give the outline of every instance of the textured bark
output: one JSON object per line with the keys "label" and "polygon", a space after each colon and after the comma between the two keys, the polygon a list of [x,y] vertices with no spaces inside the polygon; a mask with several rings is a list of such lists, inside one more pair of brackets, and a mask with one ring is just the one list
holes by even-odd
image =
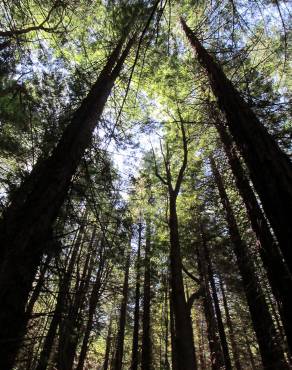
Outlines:
{"label": "textured bark", "polygon": [[[224,368],[224,356],[220,344],[220,342],[217,323],[212,301],[209,285],[208,267],[203,248],[198,248],[197,251],[198,269],[201,281],[204,289],[203,298],[203,304],[207,327],[207,333],[209,345],[211,359],[211,366],[213,370],[218,370]],[[204,245],[204,236],[203,239],[203,243]]]}
{"label": "textured bark", "polygon": [[226,323],[228,330],[232,349],[234,364],[236,370],[242,370],[242,368],[240,362],[240,358],[235,336],[233,326],[226,297],[226,295],[222,279],[219,276],[220,288],[221,290],[224,309],[226,319]]}
{"label": "textured bark", "polygon": [[45,250],[45,242],[67,194],[71,179],[77,168],[87,147],[90,143],[93,131],[102,113],[107,99],[132,45],[132,38],[119,58],[122,45],[121,41],[109,58],[107,63],[89,93],[75,113],[70,123],[65,130],[59,142],[48,159],[44,161],[35,168],[29,176],[24,187],[20,187],[16,197],[6,211],[0,226],[0,240],[2,256],[0,270],[0,362],[0,367],[7,370],[12,369],[16,354],[25,332],[25,308],[35,275]]}
{"label": "textured bark", "polygon": [[131,370],[137,370],[139,361],[139,336],[140,302],[140,290],[141,268],[140,264],[141,264],[140,258],[142,233],[142,224],[140,221],[138,232],[138,243],[137,258],[136,267],[137,271],[136,276],[135,302],[134,320],[133,337],[132,347],[132,351]]}
{"label": "textured bark", "polygon": [[223,181],[212,156],[210,160],[212,170],[222,203],[225,211],[226,219],[231,240],[239,269],[242,279],[244,289],[259,347],[264,368],[272,370],[288,369],[282,347],[278,340],[278,335],[266,301],[256,273],[255,268],[246,243],[242,240],[233,211],[224,186]]}
{"label": "textured bark", "polygon": [[128,256],[126,257],[125,272],[123,286],[122,300],[120,309],[119,326],[117,337],[115,355],[114,359],[113,370],[122,370],[122,364],[124,348],[124,339],[126,322],[127,310],[128,295],[129,285],[129,278],[130,256],[130,252],[128,252]]}
{"label": "textured bark", "polygon": [[171,341],[171,354],[172,366],[172,370],[178,370],[178,362],[176,346],[176,339],[175,322],[171,294],[170,292],[170,300],[169,298],[170,304],[170,321]]}
{"label": "textured bark", "polygon": [[182,26],[191,45],[196,52],[200,63],[206,71],[214,94],[217,98],[219,107],[225,114],[228,126],[233,138],[241,152],[248,167],[252,181],[261,201],[266,214],[275,232],[282,252],[291,273],[292,271],[292,230],[290,221],[292,210],[292,166],[288,156],[281,150],[276,142],[261,123],[253,111],[244,100],[224,73],[222,69],[201,44],[196,36],[186,24],[184,20],[181,20]]}
{"label": "textured bark", "polygon": [[151,325],[150,311],[151,309],[151,284],[150,261],[151,239],[151,226],[149,218],[146,222],[146,238],[145,255],[144,262],[145,270],[144,275],[143,298],[143,324],[142,345],[141,370],[149,370],[153,369],[152,362],[152,354],[151,331],[150,333]]}
{"label": "textured bark", "polygon": [[[212,291],[212,295],[216,314],[217,319],[218,331],[220,338],[225,367],[226,370],[231,370],[232,368],[229,352],[228,345],[225,332],[222,316],[215,282],[213,268],[211,259],[205,236],[203,236],[204,241],[203,245],[207,264],[208,268],[209,279]],[[201,227],[202,236],[204,234],[203,226]]]}
{"label": "textured bark", "polygon": [[292,291],[292,279],[290,274],[272,235],[267,222],[254,193],[249,183],[249,179],[245,173],[237,154],[227,129],[222,122],[217,121],[216,127],[220,136],[222,142],[231,168],[236,181],[237,187],[246,207],[253,230],[257,237],[259,245],[259,252],[265,268],[269,282],[271,286],[274,295],[277,301],[286,336],[290,350],[292,349],[292,300],[289,298]]}

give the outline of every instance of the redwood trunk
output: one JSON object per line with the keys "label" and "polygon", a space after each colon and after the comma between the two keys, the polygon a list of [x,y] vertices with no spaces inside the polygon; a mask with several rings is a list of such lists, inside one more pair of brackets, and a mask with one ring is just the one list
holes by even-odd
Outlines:
{"label": "redwood trunk", "polygon": [[222,142],[230,165],[235,178],[237,187],[246,207],[253,230],[258,238],[260,255],[267,273],[268,278],[274,295],[277,301],[280,313],[290,350],[292,349],[292,300],[289,298],[292,291],[292,279],[286,265],[283,261],[280,251],[275,243],[267,222],[254,193],[249,183],[249,180],[245,173],[240,161],[232,144],[232,140],[226,128],[222,122],[217,122],[216,127],[219,133]]}
{"label": "redwood trunk", "polygon": [[288,369],[282,347],[277,338],[278,334],[277,332],[261,287],[246,243],[242,240],[232,208],[224,186],[223,181],[212,156],[210,159],[212,170],[226,216],[226,219],[231,240],[242,280],[254,328],[257,338],[264,368],[272,370]]}
{"label": "redwood trunk", "polygon": [[75,113],[70,124],[66,128],[58,144],[49,158],[42,163],[29,177],[30,191],[24,194],[21,187],[18,193],[18,197],[8,208],[0,225],[0,242],[4,257],[1,262],[0,271],[0,368],[10,370],[13,366],[17,352],[24,335],[26,322],[25,309],[32,286],[33,281],[45,250],[45,242],[62,205],[70,184],[71,179],[84,153],[90,142],[93,131],[102,113],[108,97],[132,45],[134,39],[130,40],[120,58],[118,57],[122,46],[122,41],[112,54],[89,93]]}
{"label": "redwood trunk", "polygon": [[276,234],[282,252],[291,273],[292,271],[292,229],[291,225],[292,201],[292,165],[287,155],[281,150],[276,142],[261,123],[253,111],[244,100],[224,73],[222,69],[201,44],[195,35],[182,19],[181,21],[182,25],[189,42],[196,52],[200,63],[207,72],[213,92],[217,99],[219,107],[226,115],[227,123],[234,140],[241,152],[249,169],[250,175],[256,190],[260,198],[267,216]]}

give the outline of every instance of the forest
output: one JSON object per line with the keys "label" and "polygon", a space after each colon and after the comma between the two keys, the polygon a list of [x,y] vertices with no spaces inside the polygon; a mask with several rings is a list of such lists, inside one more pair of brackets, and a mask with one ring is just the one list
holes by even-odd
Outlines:
{"label": "forest", "polygon": [[292,3],[287,0],[0,0],[0,370],[262,370],[287,370],[292,368],[292,166],[291,160],[292,106]]}

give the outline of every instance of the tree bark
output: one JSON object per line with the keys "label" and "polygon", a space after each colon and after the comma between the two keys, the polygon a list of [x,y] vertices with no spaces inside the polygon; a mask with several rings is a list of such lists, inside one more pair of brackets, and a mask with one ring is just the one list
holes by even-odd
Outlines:
{"label": "tree bark", "polygon": [[150,311],[151,307],[151,282],[150,261],[151,239],[151,226],[149,218],[146,222],[146,238],[145,255],[144,262],[145,270],[144,274],[143,299],[143,324],[142,345],[141,370],[149,370],[153,369],[152,364],[152,354],[151,331],[150,333],[151,325]]}
{"label": "tree bark", "polygon": [[57,330],[62,318],[62,314],[64,310],[65,303],[67,294],[69,290],[70,282],[74,268],[77,256],[83,241],[84,231],[85,230],[86,214],[85,214],[82,221],[75,243],[73,247],[71,256],[69,261],[68,266],[62,281],[60,283],[59,291],[56,304],[54,313],[51,321],[50,326],[45,339],[36,370],[46,370],[49,362],[52,349],[56,335]]}
{"label": "tree bark", "polygon": [[264,209],[278,239],[280,248],[291,273],[292,271],[292,230],[290,221],[292,210],[292,166],[288,156],[281,150],[276,142],[261,123],[253,111],[244,100],[228,78],[227,78],[219,64],[213,59],[202,45],[183,19],[181,19],[182,26],[191,45],[197,53],[199,62],[206,71],[214,94],[217,98],[219,107],[225,114],[228,126],[233,138],[241,152],[248,167],[253,184],[261,200]]}
{"label": "tree bark", "polygon": [[[209,284],[208,268],[206,259],[204,253],[203,248],[197,248],[198,265],[198,269],[201,281],[204,289],[203,298],[203,304],[207,327],[207,333],[209,345],[210,353],[210,357],[212,370],[219,370],[224,368],[224,356],[220,345],[220,341],[218,333],[218,328],[215,313],[213,307],[212,299],[210,291]],[[202,241],[204,245],[204,238],[202,235]]]}
{"label": "tree bark", "polygon": [[21,186],[17,196],[7,209],[0,225],[0,242],[2,249],[2,256],[0,270],[0,368],[10,370],[13,366],[18,349],[24,335],[26,322],[25,313],[25,308],[36,272],[45,251],[44,241],[46,240],[66,196],[73,175],[82,158],[84,153],[90,142],[93,131],[101,115],[110,92],[134,41],[133,37],[128,43],[120,57],[119,56],[123,42],[119,42],[89,93],[75,113],[70,123],[65,130],[58,144],[53,151],[49,158],[36,167],[29,176],[24,190]]}
{"label": "tree bark", "polygon": [[114,359],[113,370],[122,370],[122,364],[124,348],[124,339],[126,322],[127,310],[128,295],[129,285],[129,279],[130,257],[130,250],[126,258],[125,271],[123,287],[122,300],[120,309],[119,326],[117,337],[116,346],[115,357]]}
{"label": "tree bark", "polygon": [[102,370],[108,370],[109,366],[110,353],[111,349],[112,341],[112,317],[110,317],[110,321],[109,324],[107,337],[106,342],[106,348],[104,361]]}
{"label": "tree bark", "polygon": [[265,217],[259,205],[255,195],[249,183],[249,180],[245,173],[232,142],[232,140],[226,128],[222,122],[217,120],[216,127],[222,142],[240,194],[244,202],[254,232],[257,237],[259,245],[258,249],[266,271],[268,279],[277,302],[290,351],[292,350],[292,302],[289,298],[292,291],[292,279],[290,274],[272,235]]}
{"label": "tree bark", "polygon": [[226,320],[226,322],[229,334],[232,349],[234,364],[236,370],[242,370],[242,368],[240,362],[240,358],[238,348],[236,343],[236,339],[234,333],[233,325],[230,314],[226,296],[222,279],[219,275],[220,290],[221,289],[223,303]]}
{"label": "tree bark", "polygon": [[[78,363],[76,370],[83,370],[87,354],[90,336],[92,330],[94,319],[94,315],[96,311],[97,306],[100,299],[102,284],[102,278],[105,268],[105,257],[101,251],[100,255],[100,259],[98,269],[89,300],[89,305],[87,321],[83,339],[79,356]],[[102,245],[100,249],[102,252]]]}
{"label": "tree bark", "polygon": [[216,314],[217,319],[218,331],[220,338],[223,356],[224,358],[225,370],[232,370],[232,367],[230,358],[228,345],[225,331],[221,312],[214,276],[213,268],[207,243],[206,238],[203,227],[201,224],[201,231],[203,238],[203,244],[205,255],[206,261],[208,268],[209,279],[212,291],[212,295]]}
{"label": "tree bark", "polygon": [[142,228],[142,224],[140,221],[138,228],[138,243],[137,258],[136,267],[137,271],[136,276],[135,302],[134,320],[133,337],[132,347],[132,351],[131,370],[137,370],[139,361],[139,330],[140,308],[140,290],[141,268],[140,263],[141,265],[140,256],[141,250]]}
{"label": "tree bark", "polygon": [[278,335],[260,284],[246,243],[242,240],[232,208],[224,186],[223,181],[212,156],[210,160],[212,170],[219,193],[222,204],[225,211],[226,219],[230,236],[244,288],[251,316],[259,347],[264,368],[272,370],[288,369],[282,347],[277,338]]}

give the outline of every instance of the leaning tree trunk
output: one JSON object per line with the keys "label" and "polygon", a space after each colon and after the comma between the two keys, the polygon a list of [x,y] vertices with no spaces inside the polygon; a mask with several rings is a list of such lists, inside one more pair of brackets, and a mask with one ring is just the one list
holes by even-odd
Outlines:
{"label": "leaning tree trunk", "polygon": [[114,359],[113,370],[122,370],[122,364],[124,348],[124,341],[126,321],[127,311],[128,294],[129,288],[129,279],[130,257],[130,250],[126,258],[125,271],[123,286],[122,299],[120,310],[119,327],[117,336],[115,356]]}
{"label": "leaning tree trunk", "polygon": [[183,19],[181,19],[182,26],[191,45],[195,49],[200,63],[207,72],[213,92],[217,99],[220,109],[225,113],[229,129],[248,166],[251,178],[262,203],[266,214],[276,234],[281,250],[291,273],[292,271],[292,229],[290,220],[292,211],[292,166],[288,157],[279,147],[277,143],[261,123],[253,111],[244,100],[231,82],[226,76],[221,68],[205,49]]}
{"label": "leaning tree trunk", "polygon": [[170,278],[171,284],[171,299],[174,316],[175,338],[175,346],[177,354],[177,366],[178,370],[193,370],[197,368],[194,345],[192,324],[189,310],[186,303],[182,271],[182,264],[177,214],[176,205],[176,195],[170,190],[169,209],[169,219],[170,241],[170,268],[171,274]]}
{"label": "leaning tree trunk", "polygon": [[144,281],[143,304],[143,324],[142,345],[141,370],[152,370],[152,348],[150,326],[151,291],[150,257],[151,241],[151,227],[149,218],[146,222],[146,240],[145,253],[144,264],[145,268],[144,277]]}
{"label": "leaning tree trunk", "polygon": [[140,286],[141,272],[141,268],[140,263],[141,265],[140,256],[141,249],[142,229],[142,224],[140,221],[138,228],[138,248],[137,253],[136,270],[137,268],[136,279],[135,300],[134,321],[133,336],[132,349],[131,370],[138,370],[139,354],[139,330],[140,308]]}
{"label": "leaning tree trunk", "polygon": [[230,236],[243,284],[251,316],[259,347],[264,368],[272,370],[288,369],[282,347],[278,340],[278,334],[275,328],[274,323],[257,276],[253,262],[246,244],[241,238],[235,217],[220,174],[214,160],[211,156],[210,161],[212,170],[219,193],[223,207],[225,211],[226,219]]}
{"label": "leaning tree trunk", "polygon": [[12,369],[17,352],[25,332],[25,308],[35,275],[45,250],[45,241],[62,205],[70,184],[71,179],[77,168],[87,147],[89,146],[93,131],[102,113],[108,97],[133,43],[133,37],[128,43],[123,53],[119,56],[123,42],[119,42],[89,93],[75,113],[70,123],[65,130],[58,144],[49,158],[36,168],[29,177],[32,190],[24,195],[21,187],[18,193],[18,199],[14,201],[6,211],[0,226],[0,242],[4,257],[1,262],[0,271],[0,362],[0,368],[7,370]]}
{"label": "leaning tree trunk", "polygon": [[207,333],[209,345],[210,353],[210,357],[212,370],[221,370],[224,366],[224,356],[220,345],[220,341],[218,333],[218,328],[211,295],[210,291],[209,284],[208,268],[206,259],[202,248],[198,248],[197,253],[198,269],[200,277],[203,287],[203,305],[207,328]]}
{"label": "leaning tree trunk", "polygon": [[292,278],[284,262],[272,235],[269,226],[261,209],[252,188],[249,183],[249,179],[245,173],[237,154],[227,129],[221,121],[217,120],[216,127],[224,147],[225,151],[227,157],[235,179],[237,187],[246,207],[251,224],[259,243],[259,252],[264,266],[266,270],[268,279],[275,297],[277,301],[280,313],[290,350],[292,350],[292,300],[289,298],[292,291]]}

